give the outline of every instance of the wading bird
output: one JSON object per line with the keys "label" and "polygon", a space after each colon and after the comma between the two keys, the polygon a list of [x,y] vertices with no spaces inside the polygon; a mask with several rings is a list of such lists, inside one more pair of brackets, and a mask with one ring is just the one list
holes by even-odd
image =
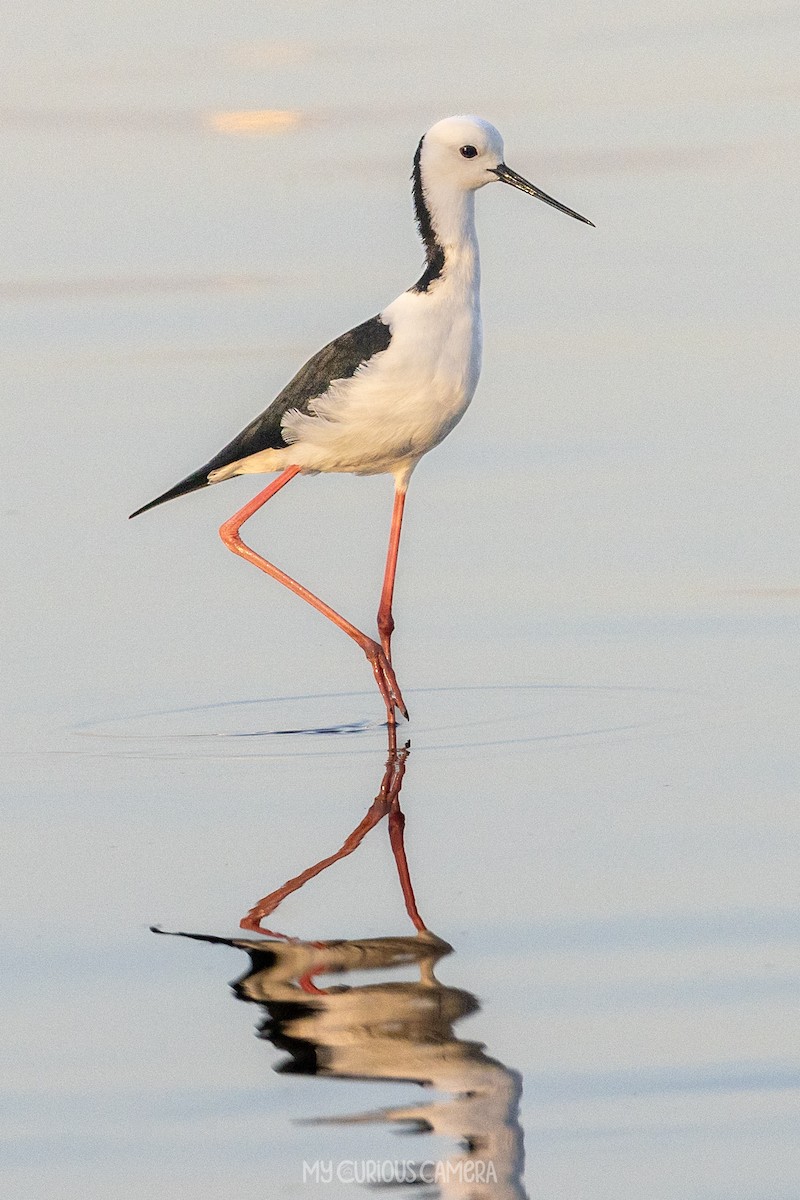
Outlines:
{"label": "wading bird", "polygon": [[[220,535],[227,546],[311,604],[353,639],[367,655],[385,704],[390,726],[396,722],[396,712],[408,715],[391,661],[392,601],[404,506],[409,479],[421,457],[441,442],[460,420],[472,400],[480,373],[482,337],[479,297],[480,271],[474,212],[475,192],[486,184],[502,181],[591,226],[586,218],[559,203],[505,165],[503,141],[496,128],[480,117],[458,116],[439,121],[422,137],[415,155],[412,179],[416,219],[425,248],[426,266],[419,280],[378,314],[335,339],[312,357],[261,414],[200,469],[131,515],[135,516],[161,503],[240,474],[281,472],[265,489],[221,526]],[[241,541],[240,527],[297,474],[343,472],[366,475],[388,473],[394,477],[395,492],[389,544],[377,621],[380,642],[361,631],[310,591]]]}

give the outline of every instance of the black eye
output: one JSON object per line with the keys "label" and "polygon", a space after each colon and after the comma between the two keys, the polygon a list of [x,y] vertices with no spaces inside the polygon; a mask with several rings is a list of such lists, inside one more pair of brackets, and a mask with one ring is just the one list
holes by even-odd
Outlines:
{"label": "black eye", "polygon": [[460,153],[464,158],[471,159],[478,155],[478,151],[476,147],[471,145],[465,145],[460,148]]}

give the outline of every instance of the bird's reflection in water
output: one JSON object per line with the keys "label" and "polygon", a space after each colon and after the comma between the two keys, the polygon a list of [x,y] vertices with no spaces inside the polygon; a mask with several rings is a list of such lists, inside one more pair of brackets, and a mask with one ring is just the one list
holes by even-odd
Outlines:
{"label": "bird's reflection in water", "polygon": [[[480,1007],[472,993],[442,984],[435,976],[436,963],[453,949],[424,926],[416,906],[403,847],[403,815],[398,801],[410,748],[397,749],[391,742],[381,789],[364,818],[337,853],[315,864],[259,902],[241,922],[246,929],[260,929],[259,922],[275,910],[283,898],[357,847],[368,831],[388,816],[390,838],[408,913],[417,931],[413,935],[344,940],[305,941],[266,931],[268,938],[226,938],[196,934],[177,935],[242,949],[250,956],[250,969],[232,986],[237,997],[264,1009],[258,1035],[289,1055],[274,1068],[282,1073],[354,1080],[412,1082],[444,1094],[442,1099],[312,1122],[338,1124],[386,1123],[421,1133],[433,1133],[460,1142],[461,1151],[443,1160],[417,1153],[413,1161],[371,1153],[361,1164],[348,1160],[347,1182],[428,1185],[427,1194],[464,1200],[519,1200],[526,1196],[522,1183],[523,1146],[518,1114],[521,1085],[519,1075],[486,1054],[481,1044],[457,1038],[455,1024]],[[374,972],[375,981],[322,987],[324,976]],[[335,1163],[317,1163],[320,1181],[341,1181]],[[384,974],[398,968],[415,968],[413,981],[390,980]]]}
{"label": "bird's reflection in water", "polygon": [[404,848],[405,817],[400,807],[399,799],[410,749],[409,742],[398,750],[395,727],[391,724],[388,728],[389,745],[386,765],[378,793],[364,817],[336,852],[320,860],[261,899],[240,922],[242,928],[277,937],[287,936],[264,928],[262,923],[285,899],[323,871],[358,848],[367,833],[387,817],[390,842],[408,915],[417,930],[424,931],[425,927],[417,909]]}

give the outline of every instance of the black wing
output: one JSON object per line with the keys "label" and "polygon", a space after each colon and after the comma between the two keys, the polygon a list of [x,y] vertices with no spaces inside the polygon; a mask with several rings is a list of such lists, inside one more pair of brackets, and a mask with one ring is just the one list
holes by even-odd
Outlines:
{"label": "black wing", "polygon": [[333,381],[352,377],[360,366],[388,347],[391,339],[390,327],[376,316],[338,337],[312,356],[266,410],[252,421],[210,461],[159,497],[132,513],[134,517],[160,504],[208,485],[210,472],[267,449],[281,449],[287,445],[281,430],[282,419],[289,410],[308,412],[312,401],[322,395]]}

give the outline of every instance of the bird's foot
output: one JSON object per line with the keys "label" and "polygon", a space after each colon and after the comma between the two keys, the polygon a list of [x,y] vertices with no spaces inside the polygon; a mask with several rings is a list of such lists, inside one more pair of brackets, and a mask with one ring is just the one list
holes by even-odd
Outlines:
{"label": "bird's foot", "polygon": [[401,693],[393,668],[385,651],[378,643],[370,639],[366,643],[363,648],[373,670],[374,675],[386,707],[389,726],[396,725],[396,710],[408,721],[409,714]]}

